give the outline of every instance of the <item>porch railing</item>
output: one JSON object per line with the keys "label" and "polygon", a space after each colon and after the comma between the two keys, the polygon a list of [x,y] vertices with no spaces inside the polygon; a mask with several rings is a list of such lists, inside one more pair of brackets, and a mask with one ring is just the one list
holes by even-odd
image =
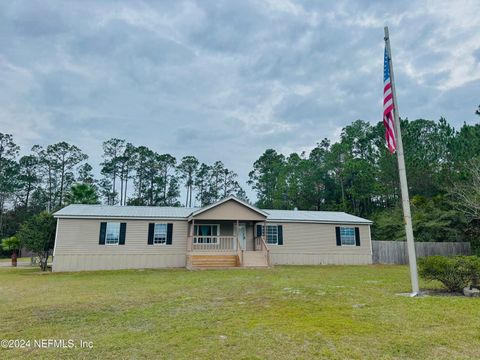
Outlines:
{"label": "porch railing", "polygon": [[243,264],[243,259],[244,251],[241,246],[240,243],[240,241],[238,237],[236,237],[236,244],[237,254],[239,265],[240,266],[244,265]]}
{"label": "porch railing", "polygon": [[269,249],[264,236],[259,236],[261,237],[255,237],[255,251],[262,251],[266,257],[268,266],[272,265],[271,264],[270,258],[270,254]]}
{"label": "porch railing", "polygon": [[236,252],[238,246],[237,241],[237,237],[233,236],[189,236],[188,241],[187,247],[188,251],[198,251],[221,252]]}

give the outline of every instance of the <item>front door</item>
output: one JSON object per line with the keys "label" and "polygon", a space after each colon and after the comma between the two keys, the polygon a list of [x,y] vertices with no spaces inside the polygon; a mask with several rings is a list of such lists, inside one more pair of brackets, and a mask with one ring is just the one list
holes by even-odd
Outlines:
{"label": "front door", "polygon": [[244,223],[240,223],[238,226],[238,236],[240,245],[242,250],[245,250],[246,248],[246,224]]}

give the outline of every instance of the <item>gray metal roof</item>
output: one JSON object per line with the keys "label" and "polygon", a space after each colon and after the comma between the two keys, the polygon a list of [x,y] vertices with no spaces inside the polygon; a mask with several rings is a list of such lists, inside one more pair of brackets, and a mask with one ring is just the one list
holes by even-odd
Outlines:
{"label": "gray metal roof", "polygon": [[73,204],[65,207],[53,214],[56,217],[103,217],[128,218],[186,218],[194,211],[198,210],[198,208],[172,207],[128,206],[87,205]]}
{"label": "gray metal roof", "polygon": [[372,223],[372,221],[349,214],[343,212],[325,211],[313,211],[291,210],[276,210],[266,209],[265,211],[268,215],[267,220],[272,221],[310,222],[333,223],[345,223],[368,224]]}
{"label": "gray metal roof", "polygon": [[[76,204],[66,206],[66,207],[54,213],[54,217],[65,218],[133,218],[143,219],[147,218],[186,219],[194,212],[201,208],[169,207],[129,206],[84,205]],[[369,220],[342,212],[318,211],[284,210],[261,210],[268,214],[267,221],[274,221],[333,223],[344,223],[367,224],[373,223]]]}

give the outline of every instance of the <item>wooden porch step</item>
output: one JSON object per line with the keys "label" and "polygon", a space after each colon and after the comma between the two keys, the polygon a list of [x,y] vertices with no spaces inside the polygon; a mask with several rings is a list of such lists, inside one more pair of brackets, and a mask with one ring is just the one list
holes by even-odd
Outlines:
{"label": "wooden porch step", "polygon": [[238,261],[238,257],[235,255],[189,255],[189,263],[192,268],[216,268],[235,267],[239,266]]}

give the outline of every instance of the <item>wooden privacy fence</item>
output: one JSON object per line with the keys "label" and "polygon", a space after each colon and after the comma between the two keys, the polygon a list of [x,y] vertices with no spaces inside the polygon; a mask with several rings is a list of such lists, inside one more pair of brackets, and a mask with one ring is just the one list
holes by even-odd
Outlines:
{"label": "wooden privacy fence", "polygon": [[[373,263],[388,264],[408,264],[408,256],[406,242],[404,241],[372,241]],[[435,255],[453,256],[454,255],[471,255],[470,242],[416,242],[415,244],[416,254],[417,258]]]}

